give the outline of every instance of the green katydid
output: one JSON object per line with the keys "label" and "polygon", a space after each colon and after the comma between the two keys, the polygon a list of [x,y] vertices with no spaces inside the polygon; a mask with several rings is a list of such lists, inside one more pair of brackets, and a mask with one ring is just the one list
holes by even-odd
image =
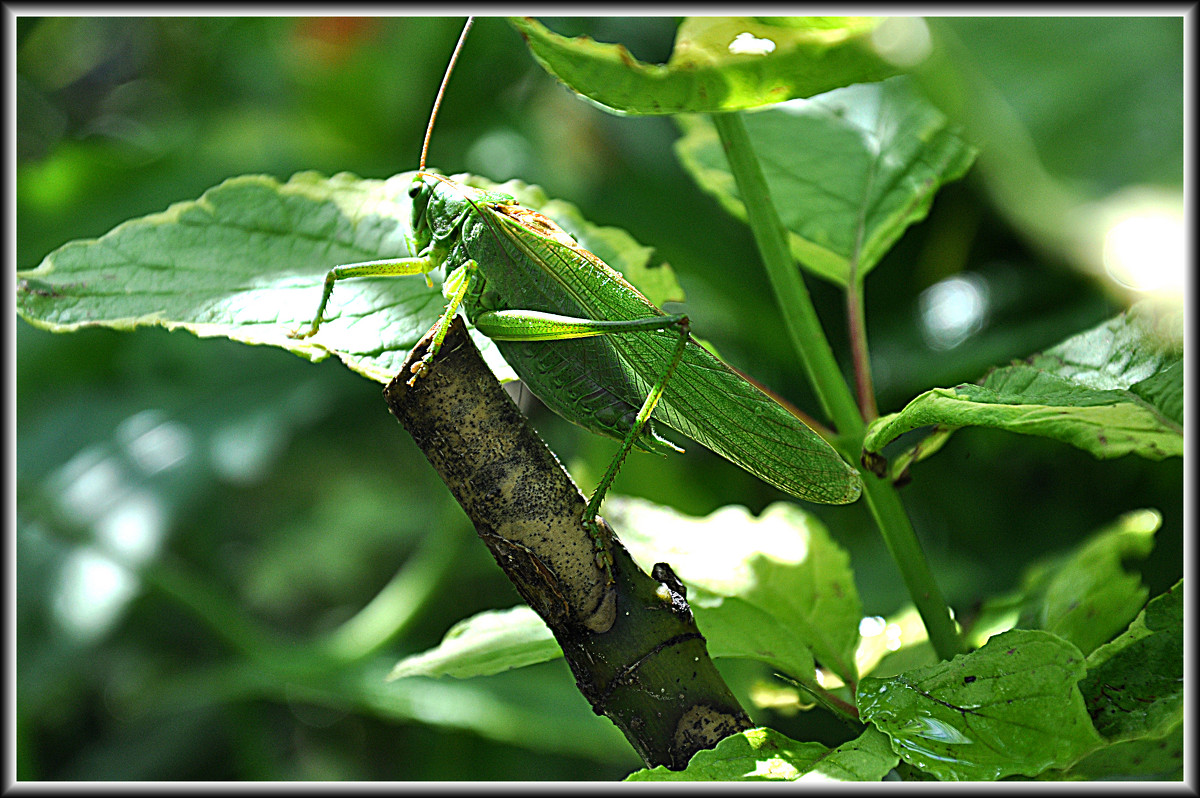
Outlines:
{"label": "green katydid", "polygon": [[452,318],[460,307],[477,330],[496,342],[499,352],[535,395],[559,415],[587,429],[624,442],[586,506],[583,519],[597,543],[598,560],[607,571],[608,556],[596,519],[600,503],[631,447],[659,454],[683,451],[658,435],[656,422],[688,436],[779,489],[808,501],[837,504],[855,501],[863,488],[859,473],[797,415],[690,338],[688,317],[661,311],[617,273],[548,218],[520,205],[509,194],[475,189],[424,169],[430,134],[445,87],[472,21],[467,20],[435,100],[420,159],[420,168],[411,186],[413,257],[335,266],[326,276],[322,297],[310,326],[289,333],[297,339],[315,335],[321,324],[336,281],[352,277],[418,275],[443,267],[448,275],[442,287],[448,302],[426,356],[415,368],[410,383],[419,378],[439,349]]}

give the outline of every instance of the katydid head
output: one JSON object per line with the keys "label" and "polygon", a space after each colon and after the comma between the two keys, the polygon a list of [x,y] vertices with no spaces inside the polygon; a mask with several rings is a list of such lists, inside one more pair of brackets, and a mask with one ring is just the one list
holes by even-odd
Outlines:
{"label": "katydid head", "polygon": [[432,239],[432,231],[429,218],[429,205],[434,192],[434,177],[424,171],[416,173],[408,191],[411,202],[411,223],[410,221],[412,252],[417,253],[422,252],[430,243]]}
{"label": "katydid head", "polygon": [[477,210],[488,205],[515,205],[520,203],[512,195],[494,190],[477,188],[431,171],[421,171],[416,173],[407,191],[411,200],[410,237],[413,252],[421,253],[435,240],[446,240],[454,235],[473,208]]}

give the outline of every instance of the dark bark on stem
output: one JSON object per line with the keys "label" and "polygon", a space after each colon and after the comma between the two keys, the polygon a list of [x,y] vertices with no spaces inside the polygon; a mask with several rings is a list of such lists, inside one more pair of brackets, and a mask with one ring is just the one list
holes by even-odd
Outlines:
{"label": "dark bark on stem", "polygon": [[611,584],[596,560],[594,542],[580,520],[586,501],[559,462],[525,420],[481,358],[460,319],[455,319],[442,349],[426,374],[409,387],[410,365],[424,355],[429,336],[417,345],[399,376],[383,392],[390,409],[416,441],[474,523],[478,534],[527,602],[545,620],[563,650],[580,689],[596,711],[613,720],[648,766],[684,767],[693,754],[753,725],[716,671],[687,604],[683,587],[665,563],[655,566],[652,577],[642,573],[613,534],[608,545],[613,557]]}

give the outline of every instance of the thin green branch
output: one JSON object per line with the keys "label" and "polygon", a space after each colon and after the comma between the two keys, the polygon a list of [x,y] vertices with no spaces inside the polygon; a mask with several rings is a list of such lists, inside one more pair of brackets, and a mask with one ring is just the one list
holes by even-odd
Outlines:
{"label": "thin green branch", "polygon": [[853,275],[846,291],[847,320],[858,404],[862,418],[868,423],[878,417],[878,413],[871,371],[866,331],[862,284]]}
{"label": "thin green branch", "polygon": [[767,269],[768,277],[780,304],[787,330],[826,417],[832,419],[840,436],[861,437],[862,423],[853,400],[845,389],[840,370],[804,283],[795,268],[783,225],[770,201],[767,187],[741,118],[738,112],[712,115],[746,208],[750,224]]}
{"label": "thin green branch", "polygon": [[857,728],[862,729],[862,724],[857,707],[852,703],[846,701],[829,691],[808,681],[796,681],[795,684],[810,695],[819,703],[834,714]]}
{"label": "thin green branch", "polygon": [[890,554],[897,565],[910,595],[924,623],[931,643],[940,658],[946,660],[966,651],[958,629],[943,595],[935,579],[898,494],[889,482],[870,474],[864,474],[864,496]]}
{"label": "thin green branch", "polygon": [[[771,200],[769,191],[739,112],[712,116],[723,144],[754,235],[794,345],[821,405],[839,432],[838,449],[852,462],[858,462],[865,425],[853,396],[842,375],[788,245],[786,231]],[[964,650],[957,628],[896,492],[890,483],[864,473],[864,496],[927,629],[932,644],[940,657],[947,660]]]}

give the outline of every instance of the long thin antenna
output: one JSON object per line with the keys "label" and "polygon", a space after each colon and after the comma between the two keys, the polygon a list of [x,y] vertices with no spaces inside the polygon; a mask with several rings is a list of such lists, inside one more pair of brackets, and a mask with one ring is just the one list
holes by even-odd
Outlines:
{"label": "long thin antenna", "polygon": [[468,16],[457,43],[454,49],[449,63],[436,96],[426,132],[421,152],[419,170],[424,171],[429,143],[433,127],[439,110],[443,95],[459,54],[464,44],[467,35],[473,23],[474,16]]}

